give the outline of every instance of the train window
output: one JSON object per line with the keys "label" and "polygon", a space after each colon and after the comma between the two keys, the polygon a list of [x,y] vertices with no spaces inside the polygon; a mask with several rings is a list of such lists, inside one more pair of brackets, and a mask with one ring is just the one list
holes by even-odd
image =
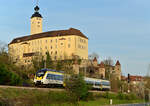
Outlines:
{"label": "train window", "polygon": [[48,74],[46,78],[46,79],[57,80],[61,80],[62,81],[63,80],[63,76],[62,75],[58,75]]}
{"label": "train window", "polygon": [[94,82],[92,81],[88,81],[87,79],[86,83],[89,84],[94,84]]}
{"label": "train window", "polygon": [[95,82],[96,87],[97,86],[100,86],[100,82]]}
{"label": "train window", "polygon": [[44,76],[44,72],[39,72],[38,71],[37,76],[40,77]]}
{"label": "train window", "polygon": [[102,85],[106,86],[110,86],[110,84],[111,83],[107,82],[102,81]]}

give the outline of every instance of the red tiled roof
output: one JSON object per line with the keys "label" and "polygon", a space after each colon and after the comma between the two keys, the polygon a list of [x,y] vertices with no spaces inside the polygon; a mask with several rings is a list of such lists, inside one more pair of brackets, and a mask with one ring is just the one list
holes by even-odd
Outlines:
{"label": "red tiled roof", "polygon": [[93,60],[93,61],[97,61],[97,60],[96,56]]}
{"label": "red tiled roof", "polygon": [[121,80],[125,81],[126,79],[126,77],[125,76],[121,76]]}
{"label": "red tiled roof", "polygon": [[75,35],[83,37],[87,39],[89,39],[81,32],[79,32],[81,31],[73,28],[71,28],[67,30],[62,30],[52,31],[40,33],[32,35],[25,36],[16,38],[11,41],[10,44],[16,43],[19,42],[27,41],[41,38],[50,37],[55,37],[59,36],[57,37],[62,36]]}
{"label": "red tiled roof", "polygon": [[130,76],[130,81],[140,81],[144,78],[142,76]]}
{"label": "red tiled roof", "polygon": [[105,68],[105,66],[103,62],[102,61],[99,65],[100,68]]}

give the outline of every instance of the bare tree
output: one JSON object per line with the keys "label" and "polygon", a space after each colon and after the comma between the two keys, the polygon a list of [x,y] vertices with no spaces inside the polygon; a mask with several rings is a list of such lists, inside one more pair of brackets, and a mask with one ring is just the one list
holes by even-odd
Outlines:
{"label": "bare tree", "polygon": [[104,64],[109,66],[113,66],[114,64],[113,59],[112,61],[111,57],[109,57],[103,61]]}
{"label": "bare tree", "polygon": [[0,41],[0,54],[5,53],[7,53],[8,50],[7,45],[5,42]]}
{"label": "bare tree", "polygon": [[97,53],[94,52],[87,57],[91,60],[92,60],[96,57],[98,60],[99,56]]}

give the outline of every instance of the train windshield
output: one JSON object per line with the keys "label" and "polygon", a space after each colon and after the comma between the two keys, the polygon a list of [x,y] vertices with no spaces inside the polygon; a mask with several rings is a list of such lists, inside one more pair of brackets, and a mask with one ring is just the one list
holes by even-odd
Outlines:
{"label": "train windshield", "polygon": [[43,77],[45,73],[43,72],[37,72],[36,76],[41,77]]}

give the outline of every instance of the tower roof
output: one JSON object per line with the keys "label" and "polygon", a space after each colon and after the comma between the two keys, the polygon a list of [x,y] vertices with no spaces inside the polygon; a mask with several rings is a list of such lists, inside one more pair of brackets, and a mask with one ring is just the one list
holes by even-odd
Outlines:
{"label": "tower roof", "polygon": [[97,61],[97,60],[96,56],[93,60],[93,61]]}
{"label": "tower roof", "polygon": [[121,65],[118,59],[115,65]]}
{"label": "tower roof", "polygon": [[31,18],[35,17],[39,17],[42,18],[42,15],[38,12],[40,8],[37,6],[34,8],[35,11],[33,15],[32,14]]}
{"label": "tower roof", "polygon": [[103,62],[102,61],[99,65],[100,68],[105,68],[105,66]]}

